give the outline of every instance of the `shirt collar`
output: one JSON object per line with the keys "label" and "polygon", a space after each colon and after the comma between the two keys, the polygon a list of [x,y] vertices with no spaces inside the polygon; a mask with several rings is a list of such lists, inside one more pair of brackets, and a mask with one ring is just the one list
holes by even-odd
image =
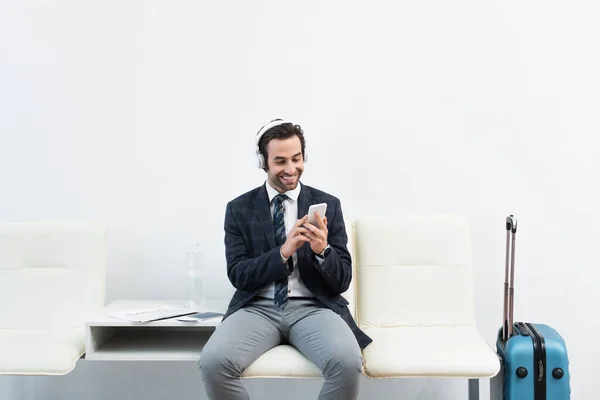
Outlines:
{"label": "shirt collar", "polygon": [[[298,184],[295,189],[285,192],[284,194],[288,196],[291,200],[296,201],[297,201],[299,195],[301,190],[301,184],[299,181]],[[268,194],[269,200],[269,202],[272,202],[273,198],[280,193],[276,190],[266,181],[265,186]]]}

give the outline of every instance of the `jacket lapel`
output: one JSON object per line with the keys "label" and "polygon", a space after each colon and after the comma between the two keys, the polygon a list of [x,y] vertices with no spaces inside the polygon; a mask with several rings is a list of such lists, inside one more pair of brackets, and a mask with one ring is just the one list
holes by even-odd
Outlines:
{"label": "jacket lapel", "polygon": [[262,186],[254,200],[255,211],[257,215],[269,244],[271,248],[275,248],[275,237],[270,209],[270,204],[266,188]]}
{"label": "jacket lapel", "polygon": [[300,191],[298,198],[298,214],[297,218],[299,219],[305,216],[308,212],[309,207],[313,202],[312,195],[309,188],[303,185]]}

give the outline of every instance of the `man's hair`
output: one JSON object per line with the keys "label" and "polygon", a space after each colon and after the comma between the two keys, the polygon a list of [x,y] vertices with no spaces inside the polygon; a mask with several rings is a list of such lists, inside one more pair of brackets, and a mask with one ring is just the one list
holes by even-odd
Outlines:
{"label": "man's hair", "polygon": [[268,157],[267,146],[270,141],[274,139],[284,140],[298,135],[301,145],[302,158],[305,159],[305,140],[303,131],[301,126],[290,123],[284,123],[270,129],[263,134],[258,143],[258,147],[260,154],[264,157],[265,163],[264,161],[265,170],[268,170]]}

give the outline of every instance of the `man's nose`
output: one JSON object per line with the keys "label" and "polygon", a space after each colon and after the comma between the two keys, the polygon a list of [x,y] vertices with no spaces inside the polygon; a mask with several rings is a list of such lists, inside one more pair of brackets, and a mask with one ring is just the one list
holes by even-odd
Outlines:
{"label": "man's nose", "polygon": [[296,169],[294,163],[290,162],[289,161],[286,165],[285,170],[286,173],[290,175],[293,175]]}

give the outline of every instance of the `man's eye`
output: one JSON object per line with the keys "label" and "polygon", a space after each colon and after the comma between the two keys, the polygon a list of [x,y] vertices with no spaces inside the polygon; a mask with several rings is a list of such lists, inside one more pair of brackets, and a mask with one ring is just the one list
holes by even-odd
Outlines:
{"label": "man's eye", "polygon": [[291,161],[295,162],[299,162],[301,160],[298,158],[296,158]]}

